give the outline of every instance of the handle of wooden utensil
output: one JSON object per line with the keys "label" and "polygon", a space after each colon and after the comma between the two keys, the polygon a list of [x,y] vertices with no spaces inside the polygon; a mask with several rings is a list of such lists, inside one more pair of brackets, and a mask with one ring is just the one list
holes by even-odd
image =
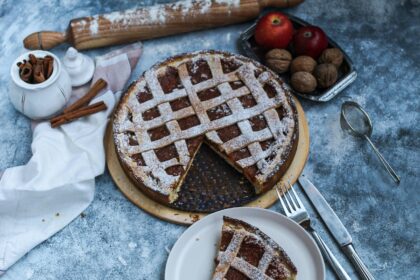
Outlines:
{"label": "handle of wooden utensil", "polygon": [[302,0],[251,0],[229,1],[201,1],[197,0],[190,2],[180,2],[158,5],[131,10],[75,19],[71,20],[67,33],[53,32],[39,32],[29,35],[24,41],[25,47],[29,49],[49,49],[59,44],[67,41],[79,50],[88,49],[149,39],[232,24],[243,22],[256,18],[264,7],[291,7],[304,1]]}
{"label": "handle of wooden utensil", "polygon": [[27,36],[24,40],[24,44],[25,48],[30,49],[40,49],[47,50],[52,48],[67,41],[67,34],[64,32],[45,31],[41,31],[39,32],[35,32]]}
{"label": "handle of wooden utensil", "polygon": [[269,7],[273,7],[284,8],[293,7],[298,5],[304,1],[305,0],[259,0],[260,5],[262,8]]}

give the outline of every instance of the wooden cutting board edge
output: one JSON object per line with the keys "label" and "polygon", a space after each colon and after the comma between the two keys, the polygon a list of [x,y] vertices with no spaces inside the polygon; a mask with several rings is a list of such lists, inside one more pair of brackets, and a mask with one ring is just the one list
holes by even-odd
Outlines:
{"label": "wooden cutting board edge", "polygon": [[[112,135],[112,120],[108,125],[104,141],[105,145],[106,157],[107,166],[111,176],[116,185],[125,196],[134,204],[148,213],[163,220],[174,223],[184,225],[189,225],[197,221],[207,215],[206,213],[199,213],[182,211],[168,207],[153,200],[143,193],[131,182],[130,178],[126,175],[119,162],[116,151]],[[297,180],[303,170],[309,155],[309,129],[302,106],[298,100],[294,98],[298,113],[299,127],[299,134],[298,145],[296,153],[292,163],[280,181],[282,183],[290,182],[290,184],[294,184]],[[273,205],[278,199],[275,189],[273,189],[257,197],[259,198],[243,206],[252,207],[267,208]]]}

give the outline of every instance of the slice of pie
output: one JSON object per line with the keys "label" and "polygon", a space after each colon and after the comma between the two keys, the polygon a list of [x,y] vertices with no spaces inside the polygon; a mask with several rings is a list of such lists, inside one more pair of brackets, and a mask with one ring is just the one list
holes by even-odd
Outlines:
{"label": "slice of pie", "polygon": [[257,194],[269,190],[281,178],[293,159],[298,141],[298,124],[296,107],[287,87],[279,77],[267,68],[256,62],[244,57],[223,52],[208,51],[176,56],[154,66],[132,84],[122,98],[115,112],[113,127],[115,145],[120,162],[125,171],[139,188],[154,199],[167,204],[175,202],[184,179],[201,144],[205,143],[247,178],[253,185]]}
{"label": "slice of pie", "polygon": [[296,279],[297,269],[282,248],[268,236],[255,227],[245,222],[225,216],[223,219],[222,235],[216,260],[217,265],[212,280],[292,280]]}

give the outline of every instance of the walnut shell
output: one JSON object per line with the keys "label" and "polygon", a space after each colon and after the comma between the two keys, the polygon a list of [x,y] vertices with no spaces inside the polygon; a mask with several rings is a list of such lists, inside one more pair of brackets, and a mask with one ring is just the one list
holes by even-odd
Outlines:
{"label": "walnut shell", "polygon": [[326,63],[330,63],[334,65],[338,68],[340,67],[343,61],[343,54],[340,49],[336,48],[329,48],[324,50],[319,59],[319,63],[321,64]]}
{"label": "walnut shell", "polygon": [[269,68],[278,73],[284,73],[288,71],[292,58],[292,56],[289,51],[288,51],[284,49],[273,49],[266,53],[265,59],[266,63],[266,64]]}
{"label": "walnut shell", "polygon": [[314,70],[317,64],[315,60],[312,57],[308,56],[299,56],[292,60],[292,62],[290,68],[292,74],[300,71],[312,73]]}
{"label": "walnut shell", "polygon": [[337,80],[338,76],[337,67],[333,64],[327,63],[326,63],[318,65],[315,69],[314,74],[318,83],[319,88],[327,88],[334,84]]}
{"label": "walnut shell", "polygon": [[293,88],[294,89],[299,92],[304,93],[309,93],[315,90],[317,85],[317,82],[315,78],[311,73],[301,71],[293,74],[290,81]]}

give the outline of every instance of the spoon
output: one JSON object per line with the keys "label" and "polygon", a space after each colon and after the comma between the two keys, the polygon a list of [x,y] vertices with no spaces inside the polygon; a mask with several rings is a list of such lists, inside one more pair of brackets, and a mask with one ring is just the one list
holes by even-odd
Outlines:
{"label": "spoon", "polygon": [[340,121],[341,127],[349,132],[353,135],[359,137],[366,139],[369,143],[377,156],[387,171],[398,185],[400,182],[400,178],[372,142],[370,138],[373,130],[373,125],[369,116],[365,110],[357,103],[352,101],[347,101],[342,104],[341,111],[341,116]]}

